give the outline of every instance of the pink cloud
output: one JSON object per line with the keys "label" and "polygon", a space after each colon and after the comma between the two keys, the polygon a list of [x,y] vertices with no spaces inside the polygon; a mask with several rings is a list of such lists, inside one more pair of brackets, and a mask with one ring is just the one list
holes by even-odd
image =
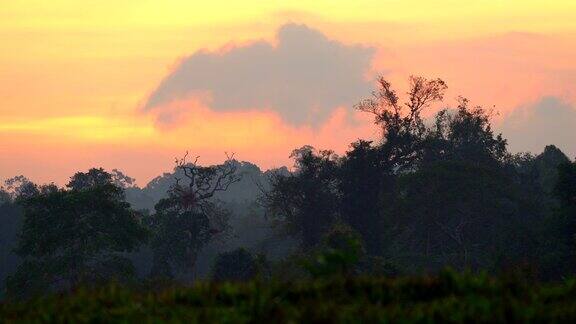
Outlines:
{"label": "pink cloud", "polygon": [[502,115],[506,115],[521,105],[535,101],[544,96],[558,96],[576,103],[576,95],[574,86],[576,79],[576,40],[576,35],[544,35],[521,33],[511,33],[502,35],[471,40],[443,41],[413,45],[379,51],[373,65],[373,71],[387,69],[390,73],[389,77],[396,84],[403,85],[407,75],[413,74],[443,78],[449,84],[448,103],[459,95],[467,96],[474,103],[489,107],[495,106]]}

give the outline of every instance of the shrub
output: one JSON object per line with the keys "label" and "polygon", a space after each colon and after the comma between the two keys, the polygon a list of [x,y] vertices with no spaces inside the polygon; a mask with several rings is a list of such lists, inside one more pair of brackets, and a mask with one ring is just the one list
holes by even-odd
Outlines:
{"label": "shrub", "polygon": [[155,323],[164,322],[230,322],[237,323],[260,322],[290,323],[295,322],[396,322],[411,323],[416,322],[463,323],[556,322],[566,323],[576,321],[576,280],[569,280],[561,283],[545,284],[529,284],[521,278],[513,277],[493,278],[486,275],[461,274],[451,271],[445,271],[437,276],[419,276],[391,278],[377,277],[349,277],[335,276],[305,281],[279,282],[273,281],[263,284],[260,280],[241,283],[200,283],[192,287],[177,286],[159,291],[137,291],[116,285],[109,285],[94,289],[79,289],[70,294],[54,295],[22,302],[0,303],[0,322],[108,323],[145,322]]}
{"label": "shrub", "polygon": [[365,254],[363,244],[360,235],[349,226],[344,224],[335,224],[324,237],[317,251],[313,252],[311,257],[303,262],[305,269],[314,277],[320,277],[338,275],[343,275],[348,276],[358,272],[358,264],[360,260]]}

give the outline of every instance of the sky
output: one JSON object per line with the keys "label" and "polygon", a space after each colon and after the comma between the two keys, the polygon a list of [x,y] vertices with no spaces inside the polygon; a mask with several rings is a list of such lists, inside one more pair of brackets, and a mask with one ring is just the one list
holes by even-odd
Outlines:
{"label": "sky", "polygon": [[426,113],[431,116],[436,109],[454,105],[459,94],[494,112],[493,125],[508,138],[510,150],[540,152],[546,144],[556,144],[572,158],[576,157],[576,4],[573,0],[473,0],[285,1],[93,0],[79,1],[65,0],[0,0],[0,179],[22,174],[37,182],[65,183],[73,173],[93,167],[116,168],[137,179],[140,186],[173,167],[174,159],[189,151],[205,164],[217,163],[234,151],[236,159],[254,162],[264,169],[292,164],[288,157],[293,149],[308,144],[342,153],[358,138],[377,139],[378,133],[369,117],[353,110],[354,103],[369,96],[378,75],[386,77],[401,92],[406,90],[408,75],[418,75],[446,80],[449,89],[444,102]]}

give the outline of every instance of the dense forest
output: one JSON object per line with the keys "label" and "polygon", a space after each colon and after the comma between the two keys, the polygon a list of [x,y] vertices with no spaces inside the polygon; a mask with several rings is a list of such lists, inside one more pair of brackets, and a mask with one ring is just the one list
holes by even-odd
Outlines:
{"label": "dense forest", "polygon": [[132,287],[147,287],[204,282],[246,281],[256,279],[276,287],[283,283],[316,278],[357,278],[369,276],[385,279],[409,276],[436,275],[451,267],[452,271],[494,276],[517,274],[542,283],[560,282],[574,276],[576,267],[576,163],[551,143],[542,152],[514,154],[508,151],[506,139],[492,129],[490,112],[461,98],[458,105],[440,110],[430,119],[422,115],[442,102],[447,86],[442,80],[411,76],[409,92],[399,95],[387,80],[380,78],[372,96],[358,103],[354,108],[374,116],[374,125],[382,136],[376,141],[358,139],[341,157],[332,151],[305,146],[292,151],[293,167],[263,171],[250,162],[239,162],[230,154],[220,165],[202,166],[202,158],[189,153],[178,159],[172,172],[163,174],[141,188],[135,185],[135,180],[117,170],[92,169],[74,174],[63,188],[53,184],[35,184],[23,176],[7,179],[0,193],[0,274],[2,299],[19,299],[113,282]]}

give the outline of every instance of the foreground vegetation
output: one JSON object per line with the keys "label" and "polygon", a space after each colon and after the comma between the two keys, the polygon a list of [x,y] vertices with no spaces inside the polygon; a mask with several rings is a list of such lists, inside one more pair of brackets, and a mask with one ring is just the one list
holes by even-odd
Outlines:
{"label": "foreground vegetation", "polygon": [[301,321],[312,322],[357,322],[361,321],[406,322],[535,322],[548,321],[566,322],[576,320],[576,280],[571,280],[553,284],[536,284],[519,276],[503,276],[496,278],[483,275],[457,274],[447,270],[434,277],[405,277],[393,279],[380,277],[328,278],[287,283],[251,281],[246,283],[202,283],[188,288],[182,287],[151,290],[128,288],[112,285],[97,289],[80,289],[68,294],[54,295],[24,302],[7,303],[0,305],[0,322],[24,321],[29,322],[165,322],[274,322],[281,323]]}

